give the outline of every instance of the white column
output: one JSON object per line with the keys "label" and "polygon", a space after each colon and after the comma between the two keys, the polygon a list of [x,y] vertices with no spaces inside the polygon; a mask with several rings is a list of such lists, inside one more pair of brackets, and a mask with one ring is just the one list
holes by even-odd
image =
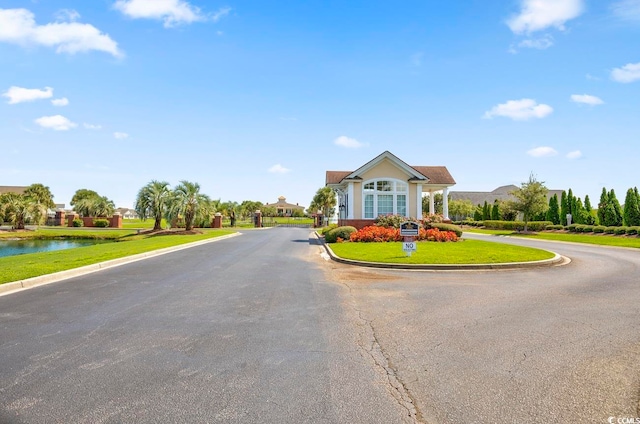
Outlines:
{"label": "white column", "polygon": [[448,206],[448,188],[445,187],[443,190],[443,215],[444,219],[448,220],[449,219]]}
{"label": "white column", "polygon": [[422,209],[422,184],[417,184],[416,187],[416,197],[417,201],[416,208],[416,214],[415,218],[419,220],[422,219],[423,212]]}
{"label": "white column", "polygon": [[354,185],[353,181],[348,183],[347,198],[347,219],[354,219]]}
{"label": "white column", "polygon": [[429,210],[429,214],[435,214],[434,198],[434,194],[433,190],[430,190],[429,193],[429,203],[430,207]]}

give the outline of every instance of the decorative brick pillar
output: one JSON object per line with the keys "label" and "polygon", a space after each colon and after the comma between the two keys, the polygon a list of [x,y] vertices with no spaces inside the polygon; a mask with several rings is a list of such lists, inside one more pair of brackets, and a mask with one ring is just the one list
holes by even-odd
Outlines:
{"label": "decorative brick pillar", "polygon": [[54,225],[57,226],[65,226],[66,222],[65,217],[65,211],[61,209],[60,209],[56,211],[54,221]]}
{"label": "decorative brick pillar", "polygon": [[78,218],[79,218],[79,215],[75,214],[70,214],[70,215],[66,217],[67,221],[67,226],[69,227],[73,227],[73,221]]}
{"label": "decorative brick pillar", "polygon": [[262,215],[260,210],[256,210],[255,214],[254,215],[254,225],[257,229],[258,228],[262,227]]}
{"label": "decorative brick pillar", "polygon": [[212,224],[212,228],[216,228],[218,229],[222,228],[222,217],[221,213],[216,213]]}
{"label": "decorative brick pillar", "polygon": [[123,219],[121,214],[117,212],[110,219],[110,227],[113,228],[122,228],[122,221]]}

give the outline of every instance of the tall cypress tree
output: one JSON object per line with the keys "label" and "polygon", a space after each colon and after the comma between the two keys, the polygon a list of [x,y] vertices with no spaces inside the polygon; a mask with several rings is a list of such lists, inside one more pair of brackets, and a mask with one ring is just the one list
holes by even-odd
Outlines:
{"label": "tall cypress tree", "polygon": [[592,225],[596,224],[596,220],[592,213],[593,209],[588,195],[585,196],[584,208],[587,215],[586,216],[585,224]]}
{"label": "tall cypress tree", "polygon": [[483,220],[491,220],[491,209],[486,200],[485,201],[483,207]]}
{"label": "tall cypress tree", "polygon": [[598,206],[597,216],[600,225],[606,225],[605,222],[605,211],[609,202],[609,197],[605,187],[604,186],[601,193],[600,200]]}
{"label": "tall cypress tree", "polygon": [[561,195],[560,212],[560,220],[561,224],[566,226],[567,224],[567,215],[569,212],[569,208],[567,199],[567,195],[565,191],[563,191]]}
{"label": "tall cypress tree", "polygon": [[629,188],[626,194],[624,208],[624,224],[627,226],[636,226],[640,225],[640,210],[636,193],[633,189]]}
{"label": "tall cypress tree", "polygon": [[499,207],[499,201],[496,199],[494,202],[491,212],[491,219],[494,220],[501,220],[500,212]]}
{"label": "tall cypress tree", "polygon": [[560,224],[560,214],[557,194],[554,194],[549,201],[549,207],[546,214],[546,220],[551,222],[556,225]]}
{"label": "tall cypress tree", "polygon": [[611,189],[609,193],[609,203],[612,204],[613,208],[615,212],[615,220],[613,224],[610,225],[617,226],[622,226],[623,224],[623,214],[622,209],[619,202],[616,197],[614,190],[615,189]]}

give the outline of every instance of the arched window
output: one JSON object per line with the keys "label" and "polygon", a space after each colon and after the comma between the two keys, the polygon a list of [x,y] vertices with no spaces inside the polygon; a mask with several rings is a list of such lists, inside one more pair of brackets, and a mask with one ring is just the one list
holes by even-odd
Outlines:
{"label": "arched window", "polygon": [[394,214],[407,216],[407,206],[408,184],[400,180],[386,179],[367,180],[363,185],[363,203],[364,219],[372,219],[382,215],[390,215]]}

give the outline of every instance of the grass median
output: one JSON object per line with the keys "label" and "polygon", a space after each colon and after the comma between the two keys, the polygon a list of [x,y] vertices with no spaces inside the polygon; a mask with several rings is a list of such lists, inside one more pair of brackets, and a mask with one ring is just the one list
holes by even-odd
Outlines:
{"label": "grass median", "polygon": [[97,238],[114,241],[111,243],[104,243],[95,245],[55,251],[11,256],[0,258],[0,284],[71,269],[146,252],[227,235],[236,232],[228,230],[202,230],[194,234],[166,234],[140,233],[130,230],[71,230],[40,229],[35,231],[16,233],[9,232],[1,234],[0,239],[7,238]]}
{"label": "grass median", "polygon": [[491,264],[538,261],[553,258],[556,254],[544,250],[526,247],[474,240],[462,240],[464,241],[442,243],[434,242],[418,242],[416,251],[409,257],[402,249],[402,242],[378,243],[334,243],[329,245],[335,254],[341,258],[369,262],[409,264]]}
{"label": "grass median", "polygon": [[465,232],[487,234],[498,236],[510,236],[544,240],[571,242],[597,245],[604,246],[611,246],[633,248],[640,248],[640,236],[631,236],[604,234],[590,234],[578,233],[556,232],[546,232],[546,231],[528,234],[514,232],[505,230],[470,229],[464,229]]}

